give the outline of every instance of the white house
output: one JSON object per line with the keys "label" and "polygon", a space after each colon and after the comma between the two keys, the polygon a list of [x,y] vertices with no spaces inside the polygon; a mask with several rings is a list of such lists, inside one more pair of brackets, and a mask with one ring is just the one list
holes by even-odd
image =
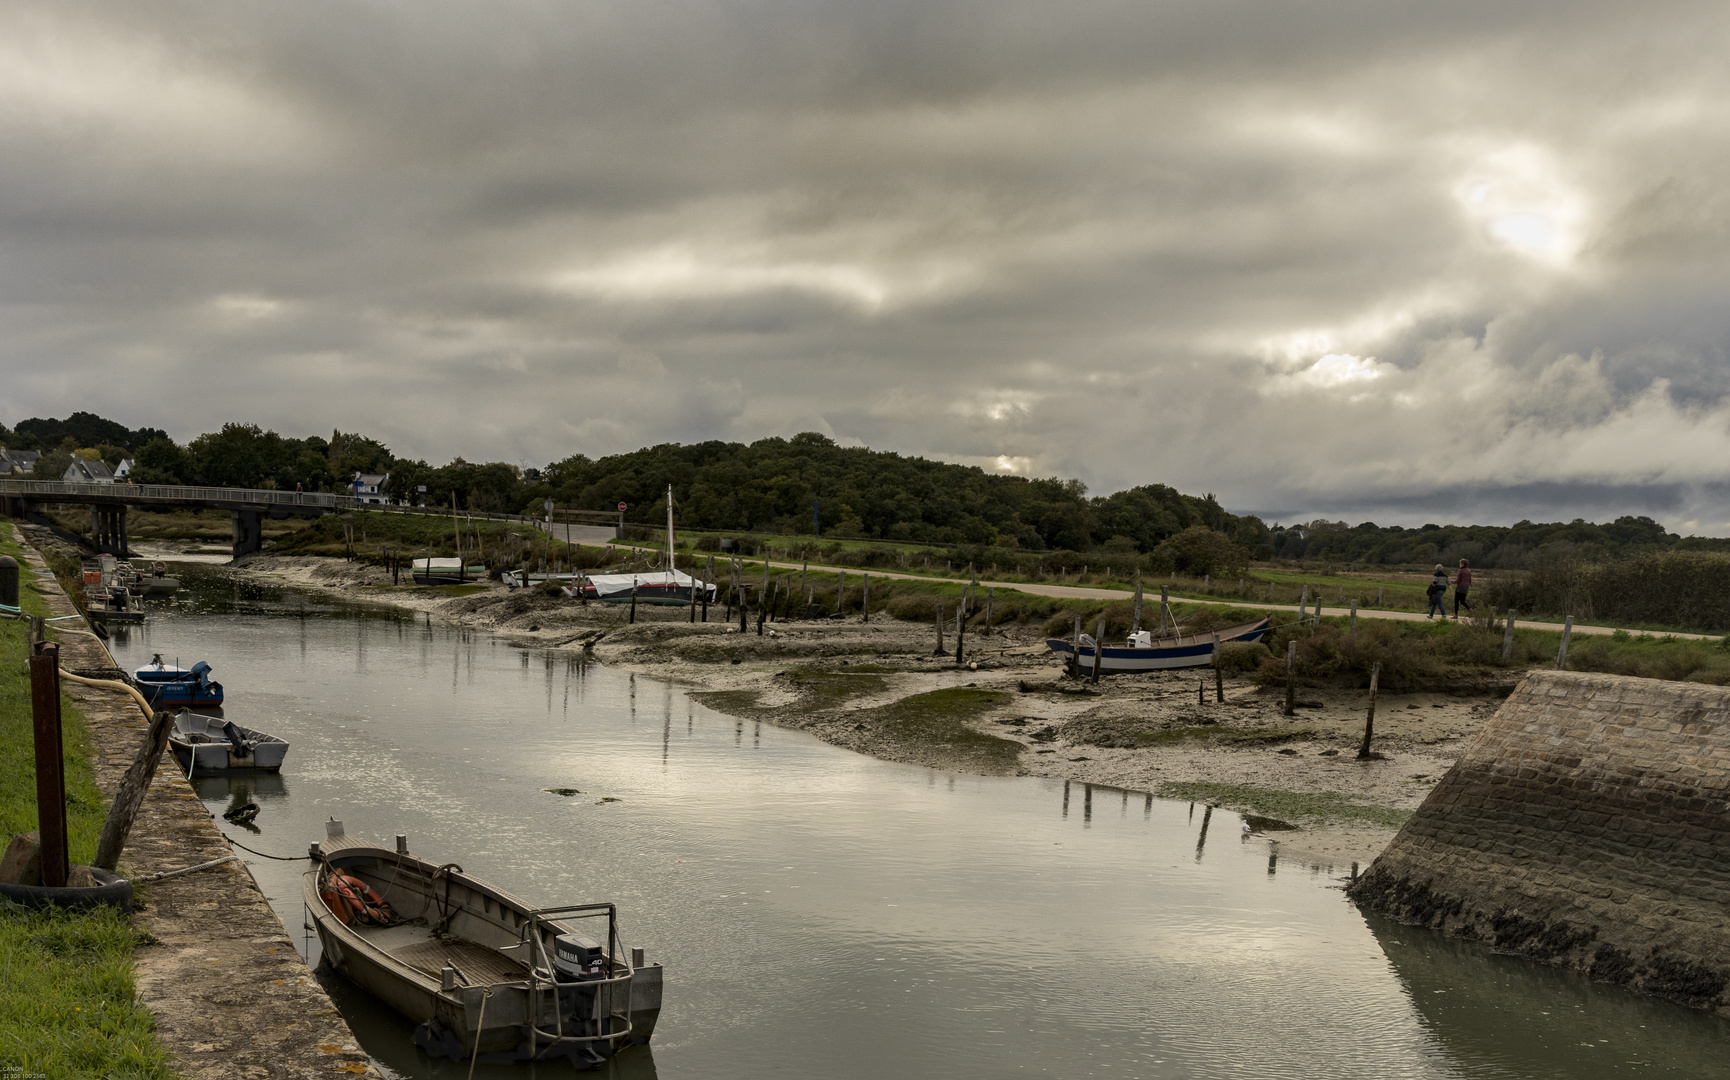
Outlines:
{"label": "white house", "polygon": [[128,458],[124,458],[113,468],[113,474],[116,482],[124,481],[128,479],[135,466],[135,460]]}
{"label": "white house", "polygon": [[382,490],[389,478],[389,474],[364,474],[356,473],[350,483],[350,493],[364,503],[383,504],[389,502],[389,497]]}
{"label": "white house", "polygon": [[108,465],[100,460],[90,461],[75,457],[62,478],[65,482],[76,483],[90,483],[113,484],[115,480],[115,475]]}
{"label": "white house", "polygon": [[14,450],[0,449],[0,476],[12,473],[20,473],[28,476],[32,474],[40,454],[36,451]]}

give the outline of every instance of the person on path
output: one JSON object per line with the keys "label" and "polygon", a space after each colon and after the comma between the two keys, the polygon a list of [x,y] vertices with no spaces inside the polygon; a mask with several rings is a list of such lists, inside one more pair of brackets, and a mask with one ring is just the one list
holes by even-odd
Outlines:
{"label": "person on path", "polygon": [[1436,564],[1434,572],[1434,576],[1427,590],[1430,605],[1425,619],[1433,619],[1437,614],[1446,620],[1446,592],[1450,583],[1447,572],[1441,564]]}
{"label": "person on path", "polygon": [[1467,560],[1462,558],[1459,562],[1459,569],[1455,576],[1454,611],[1454,618],[1457,622],[1461,607],[1465,607],[1469,613],[1472,609],[1472,605],[1468,601],[1468,592],[1472,583],[1472,574]]}

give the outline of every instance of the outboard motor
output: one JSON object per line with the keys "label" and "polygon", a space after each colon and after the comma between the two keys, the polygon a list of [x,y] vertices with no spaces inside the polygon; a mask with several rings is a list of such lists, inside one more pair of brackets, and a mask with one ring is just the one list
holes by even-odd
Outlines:
{"label": "outboard motor", "polygon": [[601,978],[606,970],[601,944],[581,934],[563,934],[554,939],[554,965],[560,975],[567,981],[586,981]]}

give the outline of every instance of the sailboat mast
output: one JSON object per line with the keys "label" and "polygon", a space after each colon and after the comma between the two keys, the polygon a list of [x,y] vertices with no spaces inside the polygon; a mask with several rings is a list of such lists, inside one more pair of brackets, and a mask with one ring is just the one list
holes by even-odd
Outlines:
{"label": "sailboat mast", "polygon": [[673,486],[669,483],[667,491],[667,530],[668,566],[669,573],[676,571],[674,556],[675,547],[673,517]]}

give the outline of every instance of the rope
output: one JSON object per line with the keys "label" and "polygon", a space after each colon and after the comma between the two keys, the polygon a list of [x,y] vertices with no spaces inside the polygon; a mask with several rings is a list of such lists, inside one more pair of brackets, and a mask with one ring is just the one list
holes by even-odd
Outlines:
{"label": "rope", "polygon": [[135,884],[159,881],[198,871],[215,867],[231,861],[238,861],[238,856],[231,855],[176,870],[156,873],[133,879]]}
{"label": "rope", "polygon": [[482,1003],[476,1029],[476,1035],[475,1048],[471,1055],[471,1063],[468,1075],[468,1080],[472,1080],[475,1064],[478,1059],[478,1050],[480,1038],[484,1029],[484,1017],[488,1000],[493,994],[493,987],[489,986],[483,990]]}
{"label": "rope", "polygon": [[254,850],[240,843],[226,834],[223,834],[225,839],[233,846],[255,855],[279,861],[300,861],[310,859],[309,855],[294,856],[290,857],[272,855]]}

